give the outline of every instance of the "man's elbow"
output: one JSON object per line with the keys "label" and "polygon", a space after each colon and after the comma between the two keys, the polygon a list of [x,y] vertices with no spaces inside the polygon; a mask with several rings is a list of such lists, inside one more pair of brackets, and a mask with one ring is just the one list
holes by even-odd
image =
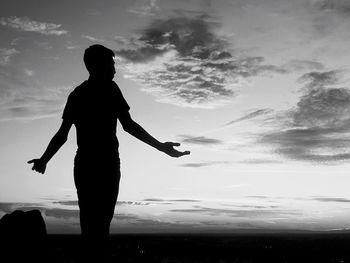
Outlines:
{"label": "man's elbow", "polygon": [[125,124],[122,126],[124,131],[128,133],[131,133],[132,129],[131,125],[129,124]]}
{"label": "man's elbow", "polygon": [[134,121],[130,120],[131,121],[124,122],[122,125],[124,131],[129,133],[132,134],[135,129],[136,126]]}

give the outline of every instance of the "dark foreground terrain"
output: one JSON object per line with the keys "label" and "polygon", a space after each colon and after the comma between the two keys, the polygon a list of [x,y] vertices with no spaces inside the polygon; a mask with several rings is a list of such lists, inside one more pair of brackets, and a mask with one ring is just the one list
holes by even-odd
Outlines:
{"label": "dark foreground terrain", "polygon": [[[300,233],[272,233],[268,234],[133,234],[112,235],[111,240],[111,246],[112,262],[121,262],[125,263],[134,262],[171,263],[179,262],[190,263],[197,263],[215,262],[219,263],[238,262],[326,262],[350,262],[350,233],[314,233],[310,234]],[[47,262],[77,262],[78,253],[76,249],[79,242],[79,236],[73,235],[48,235],[46,242],[46,253]]]}

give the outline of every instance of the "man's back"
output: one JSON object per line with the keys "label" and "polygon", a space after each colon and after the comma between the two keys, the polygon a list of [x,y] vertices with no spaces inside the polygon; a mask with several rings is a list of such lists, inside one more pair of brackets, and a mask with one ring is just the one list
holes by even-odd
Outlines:
{"label": "man's back", "polygon": [[106,82],[100,82],[89,79],[74,89],[69,96],[67,102],[62,118],[65,119],[70,119],[76,127],[78,149],[78,153],[89,153],[97,151],[104,153],[116,152],[118,149],[118,141],[116,135],[116,131],[118,115],[130,109],[121,92],[116,83],[112,81]]}

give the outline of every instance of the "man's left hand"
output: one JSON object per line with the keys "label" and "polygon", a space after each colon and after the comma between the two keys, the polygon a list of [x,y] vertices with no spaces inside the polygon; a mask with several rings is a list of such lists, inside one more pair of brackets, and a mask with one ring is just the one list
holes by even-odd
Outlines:
{"label": "man's left hand", "polygon": [[170,156],[173,157],[177,158],[182,156],[185,155],[189,155],[190,153],[190,151],[184,151],[182,152],[175,149],[173,148],[180,146],[180,143],[170,142],[166,142],[161,144],[160,150]]}

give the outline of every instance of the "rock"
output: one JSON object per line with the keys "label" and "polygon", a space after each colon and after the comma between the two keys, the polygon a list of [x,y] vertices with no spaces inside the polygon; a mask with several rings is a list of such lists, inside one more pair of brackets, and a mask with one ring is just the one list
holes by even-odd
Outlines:
{"label": "rock", "polygon": [[17,210],[9,214],[4,215],[0,220],[0,232],[2,237],[6,236],[7,238],[16,237],[27,238],[34,239],[41,238],[45,237],[47,233],[46,228],[45,222],[39,210],[33,210],[25,212],[20,210]]}
{"label": "rock", "polygon": [[0,220],[0,237],[1,247],[6,254],[11,256],[8,262],[41,262],[45,249],[45,241],[47,233],[45,222],[39,210],[33,210],[25,212],[20,210],[17,210],[9,214],[4,215]]}

